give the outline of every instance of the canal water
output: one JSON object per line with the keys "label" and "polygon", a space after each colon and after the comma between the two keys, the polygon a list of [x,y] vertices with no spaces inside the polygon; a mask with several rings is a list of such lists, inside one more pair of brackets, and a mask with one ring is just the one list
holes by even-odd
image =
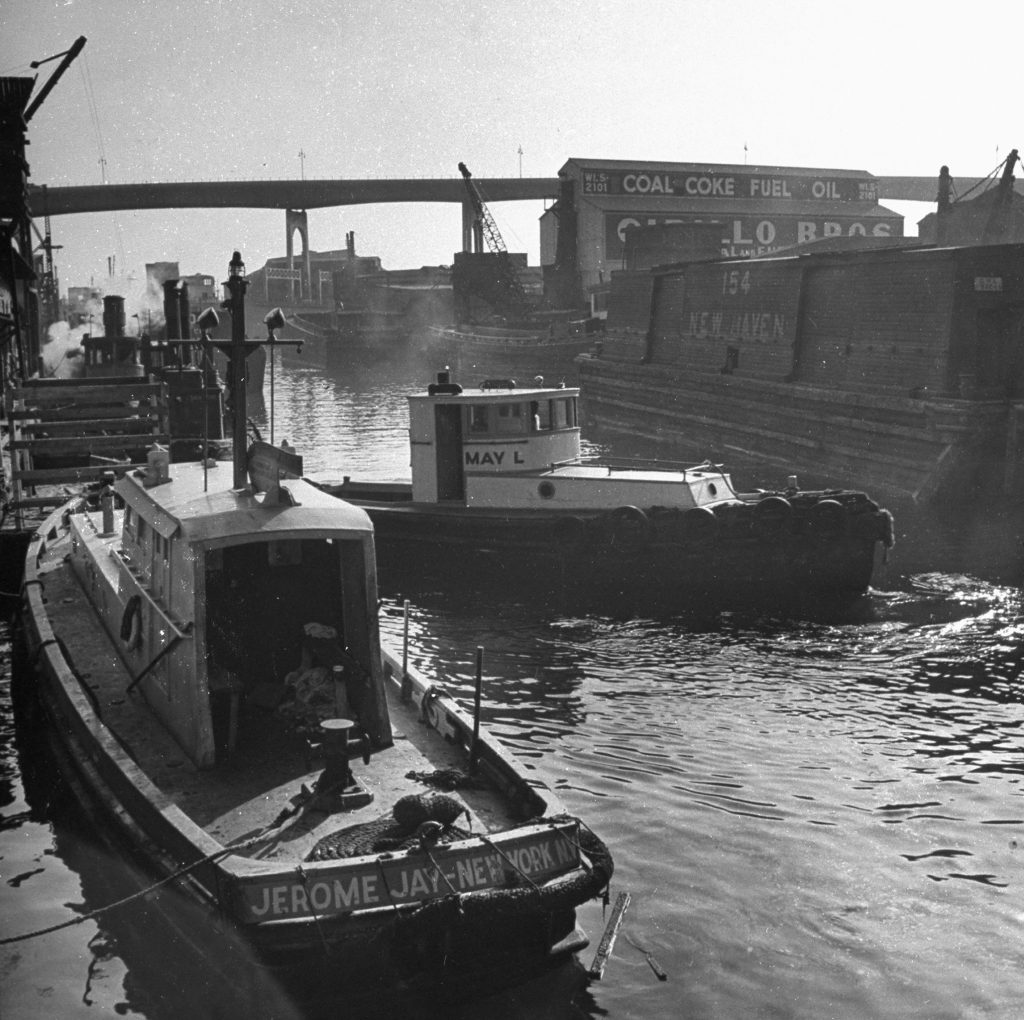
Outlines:
{"label": "canal water", "polygon": [[[483,646],[485,724],[611,846],[617,863],[612,892],[632,896],[622,929],[602,980],[586,982],[580,967],[568,967],[526,987],[438,1014],[448,1017],[764,1020],[1013,1020],[1024,1001],[1024,692],[1021,679],[1024,608],[1019,590],[982,577],[903,564],[899,546],[871,592],[842,615],[719,612],[571,602],[504,581],[470,583],[458,568],[383,586],[382,630],[397,640],[408,600],[413,661],[469,703],[477,646]],[[0,1014],[7,1020],[51,1017],[236,1018],[254,1015],[218,993],[216,952],[202,966],[184,959],[157,923],[157,904],[146,899],[29,940],[0,946]],[[0,938],[41,929],[87,914],[132,892],[133,864],[110,850],[54,776],[27,726],[15,735],[10,693],[10,641],[6,630],[0,648]],[[276,370],[274,437],[298,446],[310,474],[387,479],[408,473],[405,393],[428,382],[424,372],[399,367],[334,373],[289,365]],[[588,966],[608,916],[596,902],[580,912],[593,943],[581,960]],[[269,403],[259,421],[269,439]]]}

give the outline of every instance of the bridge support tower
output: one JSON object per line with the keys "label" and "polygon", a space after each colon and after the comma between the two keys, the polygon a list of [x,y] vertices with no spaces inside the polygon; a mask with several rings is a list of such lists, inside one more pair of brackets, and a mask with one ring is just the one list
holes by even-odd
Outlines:
{"label": "bridge support tower", "polygon": [[[308,238],[308,220],[306,210],[297,210],[288,208],[286,212],[286,250],[289,270],[294,270],[294,234],[298,232],[302,245],[302,278],[299,285],[306,293],[298,295],[299,298],[312,296],[312,286],[311,259]],[[296,299],[293,280],[291,284],[292,291],[291,295],[292,301]]]}

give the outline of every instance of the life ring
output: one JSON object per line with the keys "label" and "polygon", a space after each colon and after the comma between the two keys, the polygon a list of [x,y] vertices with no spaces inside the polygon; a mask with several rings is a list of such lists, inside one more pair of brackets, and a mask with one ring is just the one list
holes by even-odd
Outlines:
{"label": "life ring", "polygon": [[650,519],[644,511],[635,506],[625,505],[612,510],[606,515],[605,520],[609,544],[614,548],[627,553],[640,551],[647,546],[651,539],[652,527]]}
{"label": "life ring", "polygon": [[125,607],[122,617],[120,629],[120,637],[131,650],[138,647],[141,641],[142,633],[142,601],[140,595],[133,595],[129,599]]}

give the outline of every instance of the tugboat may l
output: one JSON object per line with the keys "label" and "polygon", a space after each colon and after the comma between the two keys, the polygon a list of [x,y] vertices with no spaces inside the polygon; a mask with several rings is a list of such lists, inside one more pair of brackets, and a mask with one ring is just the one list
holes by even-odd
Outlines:
{"label": "tugboat may l", "polygon": [[[395,550],[488,552],[488,570],[527,566],[534,581],[600,583],[701,600],[710,595],[738,601],[776,600],[780,595],[846,598],[864,593],[871,582],[877,548],[893,545],[892,516],[861,492],[842,490],[800,491],[793,476],[780,491],[739,492],[721,467],[707,462],[688,466],[635,462],[583,461],[577,411],[580,389],[536,383],[520,387],[511,379],[487,380],[478,388],[464,389],[444,371],[424,392],[408,396],[412,481],[374,482],[350,479],[320,483],[325,490],[365,509],[375,525],[379,553],[387,561]],[[458,559],[460,569],[470,566],[473,556]]]}

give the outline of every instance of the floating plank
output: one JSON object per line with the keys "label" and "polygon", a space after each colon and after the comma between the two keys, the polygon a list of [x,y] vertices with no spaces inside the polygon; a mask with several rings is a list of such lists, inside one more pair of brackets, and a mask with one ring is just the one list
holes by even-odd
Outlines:
{"label": "floating plank", "polygon": [[590,979],[601,980],[608,959],[612,952],[616,938],[630,900],[630,894],[626,892],[620,892],[617,897],[603,935],[588,972]]}

